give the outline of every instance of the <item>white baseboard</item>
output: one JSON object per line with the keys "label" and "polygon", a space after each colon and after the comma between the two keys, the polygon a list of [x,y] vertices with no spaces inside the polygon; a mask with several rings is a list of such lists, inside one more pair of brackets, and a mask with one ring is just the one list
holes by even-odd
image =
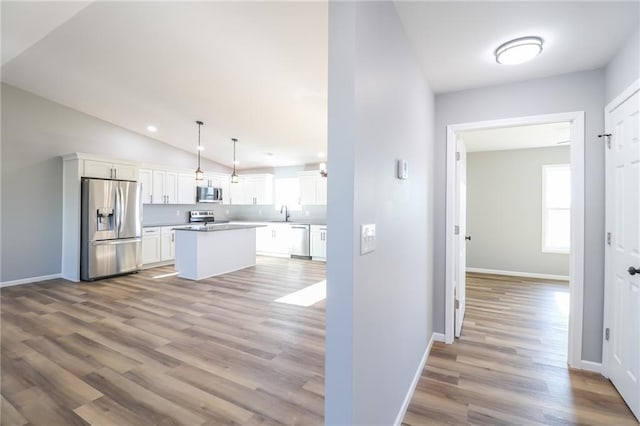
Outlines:
{"label": "white baseboard", "polygon": [[600,363],[593,362],[589,361],[581,360],[579,369],[602,374],[602,364]]}
{"label": "white baseboard", "polygon": [[60,278],[62,276],[59,272],[58,274],[54,274],[42,276],[26,278],[22,279],[15,280],[2,282],[0,284],[0,288],[18,285],[31,283],[48,280]]}
{"label": "white baseboard", "polygon": [[394,422],[394,426],[399,426],[401,425],[414,393],[416,387],[418,383],[427,360],[434,341],[438,341],[436,335],[440,333],[433,333],[429,341],[418,367],[415,374],[410,387],[408,390],[400,410]]}
{"label": "white baseboard", "polygon": [[568,281],[570,276],[561,275],[543,274],[512,271],[499,270],[479,268],[467,267],[466,272],[500,275],[528,278],[548,279],[553,280],[563,280]]}
{"label": "white baseboard", "polygon": [[432,337],[434,342],[445,342],[445,337],[444,333],[433,333],[433,337]]}

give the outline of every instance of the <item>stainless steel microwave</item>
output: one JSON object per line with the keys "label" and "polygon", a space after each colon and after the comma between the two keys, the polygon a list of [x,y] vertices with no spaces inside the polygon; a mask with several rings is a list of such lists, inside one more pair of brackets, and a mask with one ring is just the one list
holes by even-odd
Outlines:
{"label": "stainless steel microwave", "polygon": [[200,203],[217,203],[222,202],[222,188],[206,186],[198,186],[196,192],[196,201]]}

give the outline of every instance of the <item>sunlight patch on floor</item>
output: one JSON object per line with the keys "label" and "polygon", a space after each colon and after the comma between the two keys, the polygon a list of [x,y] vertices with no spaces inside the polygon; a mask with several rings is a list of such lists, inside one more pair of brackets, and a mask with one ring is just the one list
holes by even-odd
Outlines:
{"label": "sunlight patch on floor", "polygon": [[172,276],[175,276],[179,274],[179,272],[172,272],[174,273],[170,273],[154,276],[151,278],[155,279],[164,278]]}
{"label": "sunlight patch on floor", "polygon": [[554,292],[555,303],[560,310],[563,316],[568,316],[570,311],[570,298],[569,293],[565,292]]}
{"label": "sunlight patch on floor", "polygon": [[326,297],[326,280],[324,280],[275,300],[275,302],[283,303],[307,307],[325,299]]}

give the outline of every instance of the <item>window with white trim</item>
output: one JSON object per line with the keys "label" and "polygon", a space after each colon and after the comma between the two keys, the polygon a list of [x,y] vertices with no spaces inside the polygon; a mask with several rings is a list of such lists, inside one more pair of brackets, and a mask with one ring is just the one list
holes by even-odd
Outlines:
{"label": "window with white trim", "polygon": [[542,251],[554,253],[569,253],[570,249],[571,184],[570,177],[570,168],[569,164],[560,164],[556,165],[542,165],[542,205],[543,209],[542,232]]}

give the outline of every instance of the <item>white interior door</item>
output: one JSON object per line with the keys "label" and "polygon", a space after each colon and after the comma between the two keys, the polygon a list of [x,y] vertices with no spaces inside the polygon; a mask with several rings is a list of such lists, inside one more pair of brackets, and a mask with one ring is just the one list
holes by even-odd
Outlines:
{"label": "white interior door", "polygon": [[460,337],[465,312],[466,276],[466,201],[467,193],[466,189],[467,185],[466,178],[466,148],[464,143],[459,137],[457,140],[456,182],[455,186],[456,196],[456,230],[455,234],[456,254],[457,252],[454,278],[455,282],[455,291],[454,298],[455,308],[454,312],[455,320],[455,337]]}
{"label": "white interior door", "polygon": [[634,95],[611,111],[607,112],[605,119],[607,132],[611,134],[610,147],[607,151],[606,180],[607,201],[606,206],[607,232],[611,233],[610,243],[607,247],[606,269],[605,305],[607,316],[605,322],[605,371],[637,418],[640,418],[640,227],[640,124],[639,117],[640,103],[639,94],[637,90]]}

